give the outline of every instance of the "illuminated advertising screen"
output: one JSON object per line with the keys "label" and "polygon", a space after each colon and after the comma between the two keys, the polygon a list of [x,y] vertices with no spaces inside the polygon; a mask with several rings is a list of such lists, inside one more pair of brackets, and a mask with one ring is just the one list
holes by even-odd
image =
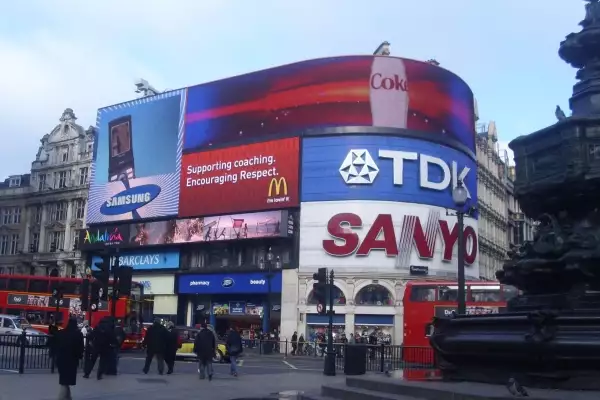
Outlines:
{"label": "illuminated advertising screen", "polygon": [[272,135],[328,127],[357,126],[401,128],[419,132],[425,137],[444,135],[466,145],[471,151],[475,152],[474,103],[472,91],[462,79],[443,68],[424,62],[394,57],[360,56],[345,56],[304,61],[195,86],[188,89],[184,146],[184,153],[219,145],[241,143],[249,139],[266,141]]}
{"label": "illuminated advertising screen", "polygon": [[450,146],[414,138],[390,136],[379,136],[372,134],[357,135],[304,138],[302,148],[302,202],[364,200],[376,200],[422,204],[448,208],[456,207],[452,198],[452,190],[460,179],[468,192],[468,206],[477,206],[477,165],[474,155]]}
{"label": "illuminated advertising screen", "polygon": [[179,90],[139,99],[126,103],[100,109],[97,118],[97,134],[92,165],[87,217],[86,222],[92,224],[172,216],[177,214],[179,191],[179,174],[181,163],[181,146],[183,139],[183,114],[186,90]]}
{"label": "illuminated advertising screen", "polygon": [[[146,222],[99,228],[91,228],[80,232],[80,246],[82,250],[94,250],[108,247],[133,248],[144,246],[162,246],[166,245],[218,241],[243,240],[272,237],[290,237],[294,235],[294,218],[290,212],[278,210],[252,213],[193,218],[163,221]],[[166,264],[176,264],[173,260]],[[156,265],[166,265],[159,263]]]}
{"label": "illuminated advertising screen", "polygon": [[299,204],[298,183],[299,157],[299,138],[290,138],[188,154],[183,155],[181,178],[181,190],[179,206],[179,216],[185,217],[235,212],[253,211],[294,207]]}

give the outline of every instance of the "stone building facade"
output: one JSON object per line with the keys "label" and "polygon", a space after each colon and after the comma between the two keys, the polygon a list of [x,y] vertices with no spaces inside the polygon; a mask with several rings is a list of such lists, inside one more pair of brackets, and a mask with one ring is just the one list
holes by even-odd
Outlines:
{"label": "stone building facade", "polygon": [[95,132],[93,127],[86,129],[76,123],[77,119],[72,109],[66,109],[51,132],[43,136],[29,174],[11,176],[0,184],[0,273],[42,275],[81,276],[85,268],[81,252],[78,249],[78,233],[84,226],[89,180],[89,174],[92,157]]}

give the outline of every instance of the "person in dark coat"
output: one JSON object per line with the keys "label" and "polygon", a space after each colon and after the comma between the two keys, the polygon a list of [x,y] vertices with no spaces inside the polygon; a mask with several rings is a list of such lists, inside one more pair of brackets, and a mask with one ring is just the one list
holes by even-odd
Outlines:
{"label": "person in dark coat", "polygon": [[78,327],[77,319],[71,317],[65,329],[56,333],[56,360],[59,376],[59,384],[62,388],[58,399],[72,399],[71,395],[70,386],[76,386],[77,370],[84,353],[84,343],[83,336]]}
{"label": "person in dark coat", "polygon": [[230,360],[230,371],[231,375],[236,376],[238,375],[237,366],[237,359],[243,351],[242,342],[241,336],[235,328],[231,327],[227,337],[226,344],[227,350]]}
{"label": "person in dark coat", "polygon": [[167,337],[165,353],[165,362],[167,366],[167,374],[172,374],[176,358],[176,354],[179,347],[179,335],[172,322],[169,322],[167,329]]}
{"label": "person in dark coat", "polygon": [[213,332],[207,328],[207,324],[205,322],[201,324],[201,329],[195,337],[193,352],[198,356],[199,366],[199,373],[200,379],[205,379],[205,373],[208,374],[209,381],[212,380],[213,372],[212,360],[216,353],[216,341],[214,332]]}
{"label": "person in dark coat", "polygon": [[117,344],[117,340],[112,322],[112,318],[108,317],[102,319],[92,333],[91,341],[90,358],[86,360],[84,370],[84,378],[88,378],[95,365],[97,359],[99,358],[99,364],[97,370],[97,379],[99,380],[110,371],[113,358],[114,349]]}
{"label": "person in dark coat", "polygon": [[167,340],[167,330],[161,323],[159,319],[155,319],[153,325],[148,328],[144,340],[144,344],[147,350],[147,353],[145,363],[143,370],[144,374],[148,373],[153,358],[156,357],[159,375],[163,375],[164,371],[164,358]]}
{"label": "person in dark coat", "polygon": [[292,349],[291,355],[296,355],[297,350],[298,346],[298,338],[296,330],[293,334],[291,339]]}

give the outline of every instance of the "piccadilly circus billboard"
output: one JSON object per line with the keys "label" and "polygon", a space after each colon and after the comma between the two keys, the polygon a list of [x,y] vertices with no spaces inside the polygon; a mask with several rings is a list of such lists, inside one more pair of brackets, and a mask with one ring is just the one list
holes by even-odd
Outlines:
{"label": "piccadilly circus billboard", "polygon": [[86,223],[92,224],[172,216],[176,216],[179,200],[179,174],[181,162],[181,147],[183,140],[183,120],[185,101],[185,90],[178,90],[100,109],[97,115],[97,134],[95,142]]}
{"label": "piccadilly circus billboard", "polygon": [[[424,62],[392,57],[362,56],[346,56],[304,61],[216,81],[100,109],[98,113],[98,136],[95,147],[86,224],[99,224],[164,218],[173,216],[188,217],[292,207],[299,205],[299,198],[293,196],[298,189],[299,170],[292,171],[299,156],[299,142],[281,138],[300,137],[334,127],[384,127],[411,132],[426,140],[443,137],[475,152],[474,105],[472,92],[460,78],[443,68]],[[272,195],[287,186],[290,195]],[[232,184],[235,173],[238,181]]]}

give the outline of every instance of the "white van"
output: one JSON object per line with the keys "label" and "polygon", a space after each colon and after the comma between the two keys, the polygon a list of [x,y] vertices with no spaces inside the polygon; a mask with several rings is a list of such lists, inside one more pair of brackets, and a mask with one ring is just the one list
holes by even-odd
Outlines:
{"label": "white van", "polygon": [[[0,342],[16,344],[20,344],[20,336],[25,329],[27,341],[27,345],[42,346],[46,344],[46,335],[42,332],[32,328],[27,319],[19,316],[0,314]],[[12,338],[13,334],[16,338]]]}

